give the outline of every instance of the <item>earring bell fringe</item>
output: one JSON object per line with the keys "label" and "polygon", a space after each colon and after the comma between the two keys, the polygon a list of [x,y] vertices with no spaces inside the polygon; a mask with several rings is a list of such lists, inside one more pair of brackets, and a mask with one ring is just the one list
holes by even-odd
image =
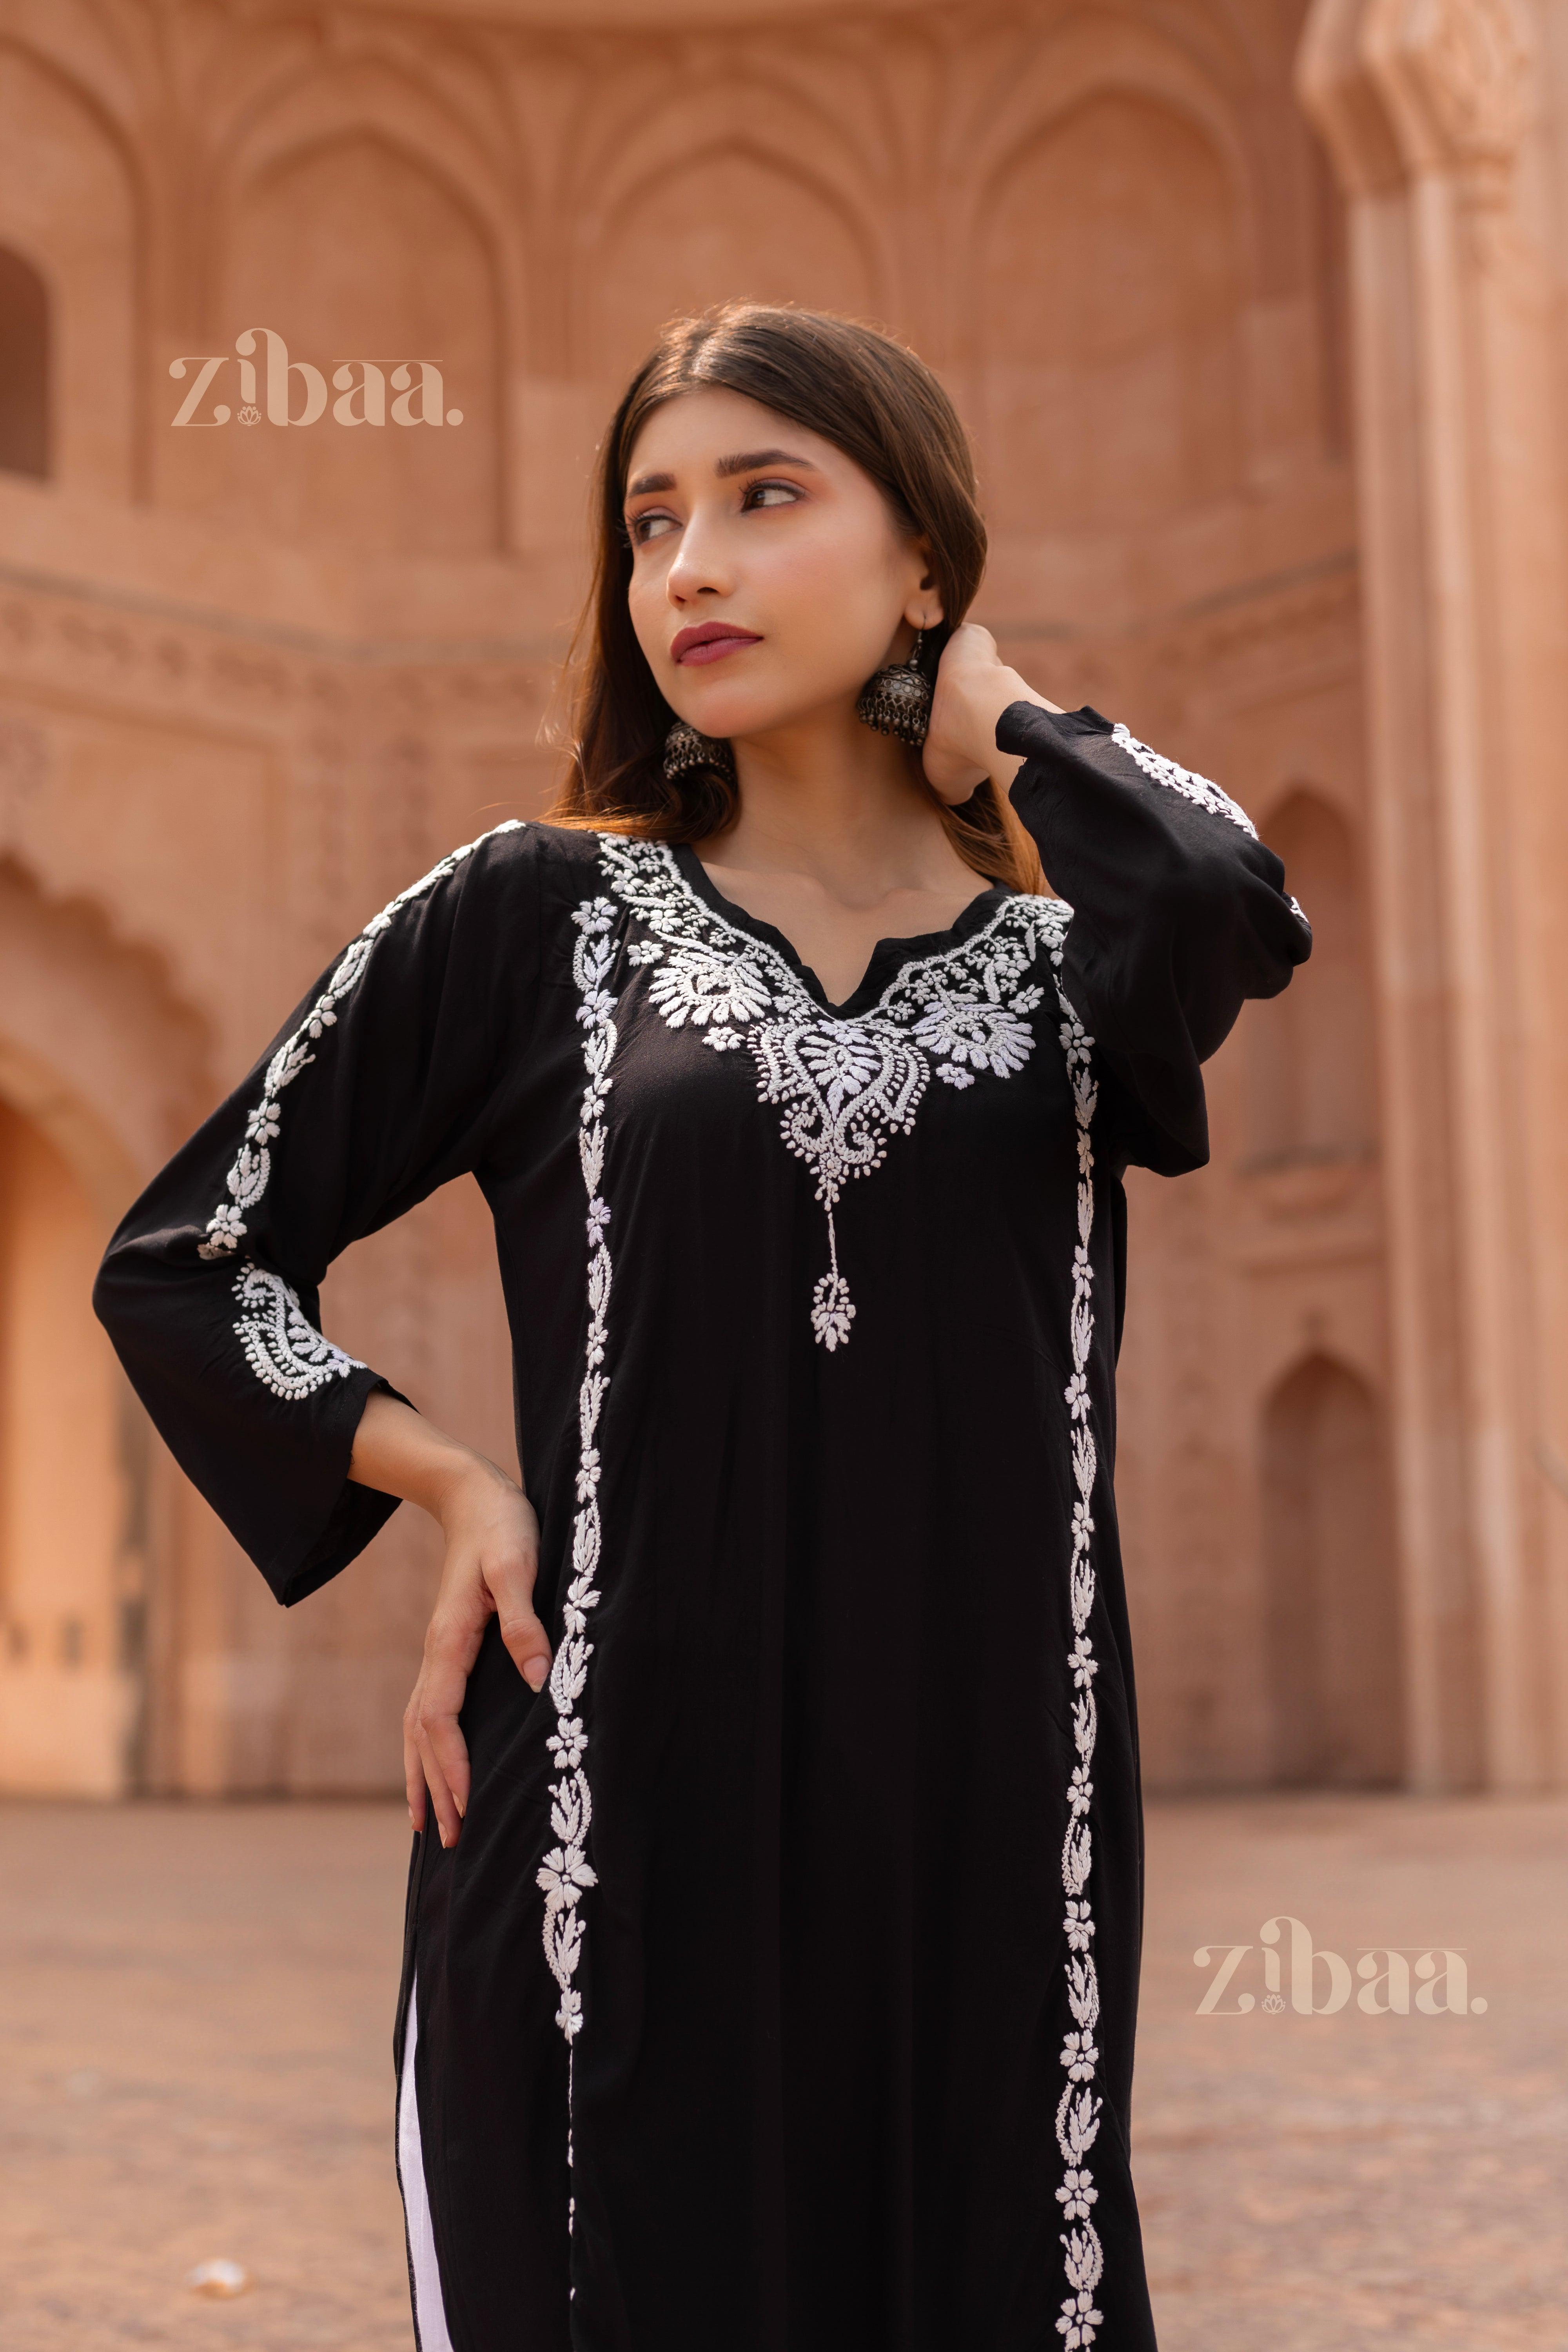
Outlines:
{"label": "earring bell fringe", "polygon": [[687,774],[704,769],[714,771],[732,784],[737,780],[732,749],[727,740],[705,736],[688,722],[677,719],[667,735],[662,763],[665,779],[673,782]]}
{"label": "earring bell fringe", "polygon": [[858,699],[857,712],[862,722],[875,730],[896,738],[917,749],[923,742],[928,730],[933,688],[918,665],[924,632],[919,631],[908,662],[885,666],[873,674]]}

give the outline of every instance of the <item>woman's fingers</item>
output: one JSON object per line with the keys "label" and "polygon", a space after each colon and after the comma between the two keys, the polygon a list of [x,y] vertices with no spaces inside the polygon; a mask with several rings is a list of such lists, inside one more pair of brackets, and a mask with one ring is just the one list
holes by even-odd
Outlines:
{"label": "woman's fingers", "polygon": [[552,1661],[549,1638],[533,1608],[532,1598],[537,1569],[537,1523],[528,1500],[519,1492],[515,1496],[514,1527],[485,1547],[482,1573],[509,1654],[532,1690],[542,1689]]}
{"label": "woman's fingers", "polygon": [[537,1564],[537,1522],[525,1496],[491,1465],[481,1465],[483,1475],[449,1494],[443,1517],[448,1548],[441,1591],[426,1633],[423,1665],[405,1717],[405,1765],[411,1820],[419,1830],[432,1810],[443,1846],[456,1843],[471,1790],[470,1760],[458,1717],[487,1622],[495,1613],[508,1652],[532,1689],[542,1688],[552,1661],[548,1637],[532,1607],[532,1593]]}
{"label": "woman's fingers", "polygon": [[[463,1789],[461,1801],[452,1785],[441,1754],[428,1728],[422,1724],[420,1740],[421,1768],[427,1785],[440,1843],[446,1848],[456,1844],[466,1801],[467,1759],[464,1752]],[[456,1735],[461,1748],[461,1734]]]}
{"label": "woman's fingers", "polygon": [[491,1590],[495,1599],[500,1633],[510,1656],[531,1688],[537,1692],[542,1689],[550,1671],[552,1655],[548,1636],[531,1604],[532,1566],[530,1562],[525,1585],[490,1570]]}
{"label": "woman's fingers", "polygon": [[468,1754],[458,1719],[487,1610],[473,1622],[470,1609],[453,1614],[439,1607],[426,1633],[425,1661],[416,1693],[416,1733],[421,1763],[444,1845],[455,1843],[461,1818],[467,1808],[470,1778]]}
{"label": "woman's fingers", "polygon": [[405,1709],[403,1724],[403,1743],[406,1794],[411,1825],[416,1833],[424,1830],[426,1809],[426,1787],[418,1740],[416,1710],[418,1685]]}

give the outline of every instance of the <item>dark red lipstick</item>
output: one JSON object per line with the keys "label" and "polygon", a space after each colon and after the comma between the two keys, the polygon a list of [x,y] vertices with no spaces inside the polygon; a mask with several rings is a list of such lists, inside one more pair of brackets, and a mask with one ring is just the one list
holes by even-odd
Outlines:
{"label": "dark red lipstick", "polygon": [[717,660],[740,647],[761,641],[759,633],[745,630],[737,625],[710,622],[679,630],[671,643],[671,656],[679,664],[704,664]]}

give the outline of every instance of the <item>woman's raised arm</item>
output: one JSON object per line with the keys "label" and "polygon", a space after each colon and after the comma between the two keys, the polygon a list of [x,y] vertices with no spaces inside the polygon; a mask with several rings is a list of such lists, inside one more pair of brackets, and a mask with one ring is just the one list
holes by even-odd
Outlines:
{"label": "woman's raised arm", "polygon": [[1246,999],[1276,995],[1311,950],[1310,924],[1286,887],[1282,862],[1260,841],[1245,812],[1215,785],[1163,756],[1092,709],[1061,711],[1000,661],[989,632],[967,625],[944,650],[926,749],[927,773],[944,797],[960,798],[983,765],[1036,841],[1049,884],[1073,908],[1060,972],[1064,992],[1117,1082],[1124,1129],[1121,1155],[1171,1175],[1203,1166],[1209,1154],[1202,1065],[1226,1037]]}

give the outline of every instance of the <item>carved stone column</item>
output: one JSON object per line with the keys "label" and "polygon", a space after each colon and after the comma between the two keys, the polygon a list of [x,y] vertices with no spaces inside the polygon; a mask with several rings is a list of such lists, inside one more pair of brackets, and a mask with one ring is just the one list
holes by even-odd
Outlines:
{"label": "carved stone column", "polygon": [[1568,1504],[1549,1484],[1568,1429],[1568,1066],[1559,1036],[1568,988],[1562,904],[1568,856],[1560,765],[1568,728],[1568,588],[1551,229],[1520,166],[1538,129],[1534,25],[1525,0],[1315,0],[1298,61],[1300,100],[1328,142],[1349,205],[1357,454],[1363,551],[1402,1558],[1411,1663],[1412,1779],[1417,1786],[1546,1786],[1568,1777]]}

